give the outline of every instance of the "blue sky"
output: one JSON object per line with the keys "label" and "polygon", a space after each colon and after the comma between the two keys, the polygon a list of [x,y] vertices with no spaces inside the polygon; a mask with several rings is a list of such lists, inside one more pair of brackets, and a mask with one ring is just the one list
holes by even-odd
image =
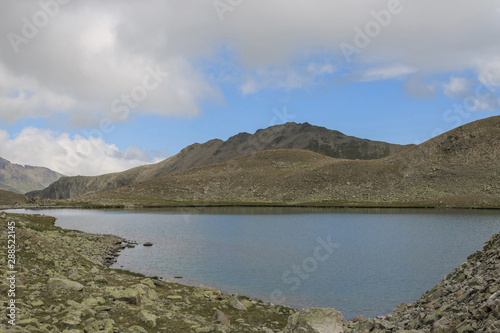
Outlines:
{"label": "blue sky", "polygon": [[0,98],[0,156],[16,163],[45,166],[68,175],[91,175],[124,170],[135,166],[159,161],[178,152],[187,145],[216,138],[225,139],[240,132],[248,132],[289,121],[307,122],[359,137],[402,144],[419,143],[464,123],[500,114],[500,1],[445,0],[437,2],[403,0],[349,1],[242,0],[98,1],[41,0],[37,2],[9,0],[0,3]]}

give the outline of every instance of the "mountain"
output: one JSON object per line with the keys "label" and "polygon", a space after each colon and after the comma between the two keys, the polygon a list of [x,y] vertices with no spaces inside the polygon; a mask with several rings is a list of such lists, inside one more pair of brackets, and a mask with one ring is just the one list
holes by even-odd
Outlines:
{"label": "mountain", "polygon": [[30,166],[23,166],[16,164],[14,164],[0,157],[0,189],[23,194],[30,191],[43,189],[59,179],[62,175],[47,168]]}
{"label": "mountain", "polygon": [[270,150],[254,152],[228,161],[189,169],[161,177],[133,184],[85,198],[94,204],[115,205],[164,206],[173,205],[289,205],[374,206],[437,206],[460,207],[500,207],[500,115],[464,125],[406,150],[376,160],[351,160],[334,158],[304,150]]}
{"label": "mountain", "polygon": [[185,148],[178,154],[156,164],[143,166],[121,172],[92,177],[81,176],[71,177],[63,177],[43,190],[26,193],[31,197],[42,197],[52,199],[62,199],[75,198],[110,190],[137,182],[144,181],[190,168],[222,162],[253,152],[274,149],[304,149],[327,156],[339,158],[367,160],[383,157],[403,150],[413,145],[405,146],[363,139],[345,135],[340,132],[308,124],[287,123],[259,130],[255,134],[243,133],[238,134],[225,141],[215,139],[202,144],[196,143]]}

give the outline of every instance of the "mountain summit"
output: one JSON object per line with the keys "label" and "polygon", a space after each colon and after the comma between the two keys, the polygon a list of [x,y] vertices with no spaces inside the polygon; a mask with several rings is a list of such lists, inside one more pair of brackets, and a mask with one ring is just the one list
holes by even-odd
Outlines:
{"label": "mountain summit", "polygon": [[95,195],[84,199],[95,204],[106,205],[150,206],[215,205],[276,205],[406,207],[500,207],[500,115],[476,121],[454,129],[416,146],[382,158],[371,160],[354,160],[334,158],[306,150],[290,149],[266,150],[254,152],[228,161],[193,168]]}
{"label": "mountain summit", "polygon": [[381,158],[404,150],[414,145],[400,145],[368,140],[345,135],[337,131],[311,125],[307,123],[299,124],[291,122],[262,129],[253,134],[241,133],[231,137],[226,141],[215,139],[202,144],[196,143],[185,148],[176,155],[156,164],[139,167],[122,172],[90,177],[86,176],[64,177],[42,190],[26,193],[31,197],[37,196],[52,199],[66,199],[75,198],[110,190],[137,182],[143,181],[170,174],[174,172],[225,161],[250,153],[273,149],[299,149],[308,150],[325,156],[337,158],[367,160]]}

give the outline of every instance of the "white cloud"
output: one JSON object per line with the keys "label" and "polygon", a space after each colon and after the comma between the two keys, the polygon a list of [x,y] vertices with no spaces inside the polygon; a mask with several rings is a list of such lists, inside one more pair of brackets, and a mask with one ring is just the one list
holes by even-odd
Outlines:
{"label": "white cloud", "polygon": [[500,62],[496,63],[489,62],[487,63],[483,63],[479,70],[478,80],[459,77],[451,77],[448,83],[442,84],[444,94],[451,98],[458,98],[466,105],[470,111],[490,111],[497,110],[500,106]]}
{"label": "white cloud", "polygon": [[436,83],[433,82],[429,83],[422,78],[415,75],[416,76],[410,76],[405,82],[405,91],[409,94],[418,98],[424,99],[433,98],[436,94]]}
{"label": "white cloud", "polygon": [[328,64],[323,64],[312,62],[308,64],[307,68],[307,72],[311,73],[316,76],[321,75],[328,74],[332,74],[335,72],[335,68],[332,64],[326,63]]}
{"label": "white cloud", "polygon": [[472,83],[469,79],[457,77],[451,77],[449,83],[445,83],[443,86],[443,90],[446,95],[451,98],[464,97],[471,94],[471,87]]}
{"label": "white cloud", "polygon": [[[198,101],[208,98],[219,98],[218,88],[210,86],[203,73],[190,62],[185,51],[174,46],[170,48],[165,38],[176,31],[155,11],[169,11],[173,17],[173,6],[157,1],[154,11],[143,10],[131,2],[121,4],[109,2],[88,1],[84,2],[73,2],[61,7],[55,16],[45,25],[37,29],[38,33],[33,38],[26,38],[27,43],[20,43],[13,48],[7,37],[0,40],[0,71],[4,79],[0,83],[0,120],[11,122],[26,117],[46,117],[56,112],[63,112],[72,117],[85,118],[83,125],[99,123],[104,116],[119,121],[111,106],[114,99],[133,92],[134,88],[142,86],[149,75],[147,68],[157,68],[168,75],[152,89],[148,89],[146,98],[135,101],[137,105],[130,108],[129,114],[145,112],[162,115],[195,115],[199,113]],[[3,37],[12,32],[23,38],[23,16],[31,22],[34,13],[43,12],[42,6],[26,1],[7,1],[0,4],[0,32]],[[148,14],[157,16],[153,20],[155,26],[144,24]],[[142,39],[129,39],[132,35],[125,32],[128,27]],[[158,38],[157,45],[144,45],[144,41],[155,43],[148,38]],[[155,50],[156,46],[164,50]]]}
{"label": "white cloud", "polygon": [[0,145],[2,149],[2,157],[14,163],[23,164],[27,161],[34,166],[43,166],[68,176],[79,175],[95,175],[126,170],[137,166],[159,161],[159,159],[154,159],[137,147],[130,147],[121,152],[115,145],[105,143],[101,138],[92,137],[86,138],[79,135],[71,136],[66,133],[56,133],[52,131],[31,127],[27,127],[12,139],[6,131],[0,129]]}
{"label": "white cloud", "polygon": [[[56,113],[64,113],[73,123],[97,125],[103,117],[121,121],[111,109],[111,102],[143,83],[148,66],[161,68],[169,76],[157,87],[129,113],[148,113],[166,116],[177,115],[197,116],[200,103],[207,99],[221,99],[218,83],[206,70],[227,61],[236,62],[241,71],[236,78],[232,78],[243,94],[255,93],[263,89],[301,89],[313,84],[323,75],[334,81],[334,72],[363,73],[357,79],[368,81],[400,78],[417,71],[423,76],[475,69],[479,76],[498,75],[497,65],[500,52],[500,21],[498,17],[499,0],[471,1],[467,0],[417,1],[402,0],[398,14],[393,14],[387,24],[381,24],[380,33],[372,37],[348,65],[339,46],[342,42],[354,44],[357,27],[363,31],[370,24],[377,24],[373,13],[384,13],[393,1],[385,0],[362,1],[292,0],[260,0],[244,1],[225,13],[222,22],[211,0],[149,0],[147,6],[136,0],[109,1],[87,0],[60,5],[57,12],[24,43],[17,45],[19,52],[15,53],[8,38],[0,38],[0,119],[12,122],[25,117],[48,117]],[[23,37],[23,17],[33,22],[33,15],[42,10],[40,4],[51,1],[6,0],[0,2],[0,35],[6,36],[11,32]],[[318,55],[328,60],[323,63],[312,61]],[[229,50],[230,56],[220,57],[222,48]]]}
{"label": "white cloud", "polygon": [[375,68],[367,70],[363,72],[359,73],[360,80],[365,82],[392,79],[398,79],[410,74],[417,72],[417,69],[402,65],[395,65],[397,66],[392,66],[379,68]]}
{"label": "white cloud", "polygon": [[483,60],[479,61],[477,65],[478,71],[478,78],[480,82],[490,90],[500,90],[500,57],[494,57],[487,60]]}
{"label": "white cloud", "polygon": [[313,62],[305,66],[299,66],[296,68],[288,68],[284,69],[279,67],[272,69],[269,68],[252,71],[247,74],[247,79],[241,86],[241,92],[246,95],[255,93],[263,89],[283,89],[288,91],[290,90],[299,89],[320,83],[325,78],[323,77],[335,73],[335,67],[329,63],[322,64]]}

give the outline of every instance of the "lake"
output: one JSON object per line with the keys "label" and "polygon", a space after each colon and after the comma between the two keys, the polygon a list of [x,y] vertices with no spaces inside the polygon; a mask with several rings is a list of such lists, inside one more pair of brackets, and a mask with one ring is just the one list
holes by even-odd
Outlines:
{"label": "lake", "polygon": [[56,225],[68,229],[74,229],[95,233],[114,234],[140,243],[153,242],[153,247],[138,246],[123,251],[113,267],[125,269],[167,279],[177,277],[176,282],[191,285],[205,284],[226,291],[296,307],[333,307],[341,312],[349,319],[359,314],[369,317],[391,313],[394,307],[403,302],[410,303],[418,299],[422,293],[430,289],[454,268],[466,261],[467,256],[482,248],[485,241],[500,230],[500,211],[486,210],[380,209],[248,208],[208,208],[121,210],[83,210],[71,209],[24,211],[49,215],[57,217]]}

